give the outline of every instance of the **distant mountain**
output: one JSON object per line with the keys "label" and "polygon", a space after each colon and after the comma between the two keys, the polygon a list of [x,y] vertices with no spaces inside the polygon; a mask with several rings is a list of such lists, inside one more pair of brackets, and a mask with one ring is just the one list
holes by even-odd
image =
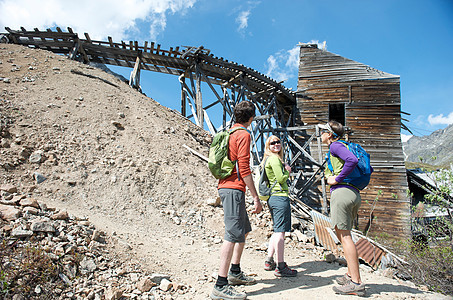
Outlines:
{"label": "distant mountain", "polygon": [[[453,123],[444,129],[440,129],[427,136],[423,136],[419,137],[415,136],[411,137],[407,142],[403,142],[403,149],[405,156],[405,160],[411,162],[420,162],[420,157],[423,158],[423,162],[426,163],[437,166],[448,166],[453,163]],[[433,159],[433,157],[437,157],[437,159]]]}

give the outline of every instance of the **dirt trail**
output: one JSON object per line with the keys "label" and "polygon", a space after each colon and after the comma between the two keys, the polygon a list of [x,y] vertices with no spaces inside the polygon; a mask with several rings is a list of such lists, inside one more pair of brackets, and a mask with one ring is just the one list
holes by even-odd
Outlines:
{"label": "dirt trail", "polygon": [[[206,155],[211,138],[208,134],[178,114],[139,93],[115,77],[91,66],[84,65],[46,51],[30,49],[15,45],[0,44],[0,114],[2,125],[9,132],[1,139],[0,183],[13,183],[39,201],[68,211],[77,216],[86,217],[98,227],[116,239],[115,249],[127,260],[137,260],[151,272],[171,274],[172,279],[191,286],[190,294],[174,295],[177,299],[207,299],[214,283],[212,275],[216,272],[219,264],[219,252],[223,234],[222,210],[205,204],[208,199],[217,197],[216,180],[210,175],[205,163],[186,149],[185,145]],[[288,239],[286,256],[289,264],[299,271],[298,278],[278,279],[271,272],[263,271],[263,262],[266,254],[262,246],[270,232],[268,211],[251,217],[254,230],[251,234],[244,253],[242,268],[257,277],[258,285],[240,288],[248,293],[248,299],[340,299],[345,297],[335,295],[332,290],[334,277],[344,274],[345,268],[336,263],[328,263],[320,259],[319,249]],[[447,297],[423,291],[409,282],[401,282],[364,269],[362,273],[368,288],[368,297],[383,299],[441,299]],[[44,182],[36,184],[36,173],[47,178]],[[40,160],[35,162],[29,159],[39,154]]]}

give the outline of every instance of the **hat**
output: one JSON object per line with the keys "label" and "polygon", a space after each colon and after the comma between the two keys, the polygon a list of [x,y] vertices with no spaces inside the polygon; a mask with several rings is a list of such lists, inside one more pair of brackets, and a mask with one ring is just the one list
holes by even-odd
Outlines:
{"label": "hat", "polygon": [[318,127],[322,129],[327,130],[330,132],[335,136],[333,137],[338,137],[338,134],[334,132],[329,123],[325,123],[327,124],[318,124]]}

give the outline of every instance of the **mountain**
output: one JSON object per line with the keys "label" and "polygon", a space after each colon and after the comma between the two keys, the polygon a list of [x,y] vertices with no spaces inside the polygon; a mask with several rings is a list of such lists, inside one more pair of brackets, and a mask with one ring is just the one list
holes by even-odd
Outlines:
{"label": "mountain", "polygon": [[405,160],[409,162],[420,162],[420,158],[422,158],[422,162],[436,166],[442,167],[446,167],[453,163],[453,123],[446,128],[438,130],[427,136],[420,136],[422,137],[415,136],[411,137],[407,142],[403,142],[403,149],[406,158]]}

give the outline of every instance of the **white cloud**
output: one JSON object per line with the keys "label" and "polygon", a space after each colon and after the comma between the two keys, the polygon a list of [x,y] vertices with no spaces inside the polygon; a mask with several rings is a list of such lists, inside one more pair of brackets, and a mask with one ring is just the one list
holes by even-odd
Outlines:
{"label": "white cloud", "polygon": [[307,43],[310,44],[316,44],[318,47],[318,49],[325,50],[327,50],[327,46],[326,41],[320,42],[318,41],[320,40],[311,40],[311,41]]}
{"label": "white cloud", "polygon": [[401,138],[402,142],[406,142],[413,136],[411,135],[401,134]]}
{"label": "white cloud", "polygon": [[446,125],[453,124],[453,112],[452,112],[447,116],[442,115],[444,114],[440,114],[436,116],[433,116],[431,113],[428,117],[428,121],[430,125]]}
{"label": "white cloud", "polygon": [[166,16],[171,13],[185,13],[187,9],[191,8],[197,0],[81,0],[75,1],[49,0],[0,0],[0,24],[1,32],[6,25],[12,29],[18,29],[22,26],[28,30],[36,28],[43,30],[56,26],[61,27],[64,31],[68,26],[81,35],[85,32],[89,33],[91,38],[95,40],[104,40],[109,35],[115,40],[127,39],[127,32],[138,32],[137,23],[148,25],[150,37],[154,40],[166,27]]}
{"label": "white cloud", "polygon": [[267,60],[266,69],[267,69],[266,74],[268,76],[275,79],[276,81],[280,81],[287,80],[296,76],[299,65],[299,54],[300,48],[297,46],[289,50],[281,50],[274,54],[269,56]]}
{"label": "white cloud", "polygon": [[236,23],[240,24],[239,25],[238,30],[239,32],[243,32],[248,26],[248,19],[250,15],[251,11],[249,10],[245,11],[243,11],[239,13],[238,17],[236,19]]}

